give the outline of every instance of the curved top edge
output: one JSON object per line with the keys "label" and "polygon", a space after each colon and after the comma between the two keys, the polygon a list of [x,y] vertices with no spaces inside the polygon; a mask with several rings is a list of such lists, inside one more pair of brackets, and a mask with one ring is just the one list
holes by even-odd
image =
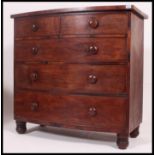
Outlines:
{"label": "curved top edge", "polygon": [[11,18],[17,18],[21,17],[36,16],[40,15],[55,14],[61,14],[70,13],[87,12],[100,12],[104,11],[102,12],[109,11],[132,11],[141,17],[141,18],[146,19],[148,18],[148,16],[140,10],[133,5],[116,5],[114,6],[98,6],[88,7],[72,8],[55,9],[51,10],[46,10],[30,12],[23,13],[19,14],[15,14],[11,15]]}

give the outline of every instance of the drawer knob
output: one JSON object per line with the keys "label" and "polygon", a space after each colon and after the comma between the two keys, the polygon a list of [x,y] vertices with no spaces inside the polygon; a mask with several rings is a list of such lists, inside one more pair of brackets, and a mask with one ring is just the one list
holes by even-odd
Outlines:
{"label": "drawer knob", "polygon": [[96,28],[99,26],[99,23],[97,19],[93,18],[92,17],[89,21],[89,23],[90,27],[95,29]]}
{"label": "drawer knob", "polygon": [[94,116],[98,113],[97,112],[95,107],[90,107],[89,110],[89,114],[90,116]]}
{"label": "drawer knob", "polygon": [[32,24],[32,31],[35,32],[39,29],[39,26],[35,24]]}
{"label": "drawer knob", "polygon": [[96,46],[90,46],[88,50],[88,52],[90,55],[94,55],[97,54],[98,50],[98,47]]}
{"label": "drawer knob", "polygon": [[32,47],[32,53],[33,55],[37,55],[38,51],[38,48],[36,47]]}
{"label": "drawer knob", "polygon": [[38,108],[39,107],[37,102],[32,102],[31,106],[31,110],[34,111],[36,111]]}
{"label": "drawer knob", "polygon": [[97,77],[94,75],[89,75],[88,78],[88,82],[92,84],[95,84],[97,81]]}
{"label": "drawer knob", "polygon": [[32,81],[36,81],[38,78],[38,74],[36,72],[32,72],[34,73],[31,73],[30,77]]}

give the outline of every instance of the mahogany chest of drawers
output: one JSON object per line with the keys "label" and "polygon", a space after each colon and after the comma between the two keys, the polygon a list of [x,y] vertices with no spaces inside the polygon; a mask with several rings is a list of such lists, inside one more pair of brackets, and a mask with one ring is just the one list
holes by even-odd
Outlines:
{"label": "mahogany chest of drawers", "polygon": [[92,7],[72,9],[64,9],[41,11],[18,14],[10,16],[14,19],[14,29],[15,33],[14,40],[14,117],[17,125],[16,129],[18,133],[26,133],[26,122],[30,122],[44,125],[85,130],[107,132],[113,132],[117,134],[117,144],[119,148],[124,149],[128,146],[128,137],[136,137],[139,133],[139,126],[142,121],[142,103],[143,81],[143,41],[144,19],[148,17],[134,6],[125,6],[108,6]]}

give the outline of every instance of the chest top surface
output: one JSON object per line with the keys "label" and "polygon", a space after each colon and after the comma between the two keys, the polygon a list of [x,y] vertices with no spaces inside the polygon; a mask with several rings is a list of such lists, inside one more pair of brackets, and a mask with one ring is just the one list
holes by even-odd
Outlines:
{"label": "chest top surface", "polygon": [[45,15],[54,14],[61,14],[72,13],[89,12],[102,12],[119,11],[130,11],[136,14],[140,17],[144,19],[147,19],[148,17],[147,15],[133,5],[117,5],[113,6],[97,6],[89,7],[73,8],[68,8],[58,9],[46,10],[31,12],[16,14],[11,15],[11,18],[15,18],[31,16]]}

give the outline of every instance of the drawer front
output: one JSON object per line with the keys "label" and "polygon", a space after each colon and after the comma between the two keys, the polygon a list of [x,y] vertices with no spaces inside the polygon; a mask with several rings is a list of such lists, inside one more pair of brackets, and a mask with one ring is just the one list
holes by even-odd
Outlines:
{"label": "drawer front", "polygon": [[44,89],[42,90],[54,89],[62,91],[84,92],[93,93],[125,93],[127,88],[126,87],[126,69],[127,69],[125,65],[88,65],[70,64],[52,63],[54,64],[44,65],[36,64],[26,65],[22,64],[18,65],[15,69],[15,74],[16,86],[20,88],[39,89],[37,90]]}
{"label": "drawer front", "polygon": [[71,126],[77,128],[86,129],[88,128],[96,130],[96,129],[108,131],[120,131],[125,126],[126,120],[126,105],[127,99],[119,97],[115,97],[83,96],[54,96],[47,94],[39,92],[26,92],[16,92],[15,97],[15,118],[38,123],[42,123],[57,126],[63,126],[61,127]]}
{"label": "drawer front", "polygon": [[81,15],[77,15],[63,16],[61,20],[61,33],[64,34],[123,34],[127,33],[128,25],[128,14],[126,13],[105,13],[103,14],[95,14]]}
{"label": "drawer front", "polygon": [[66,39],[62,39],[40,40],[30,40],[16,41],[15,49],[16,55],[16,60],[34,61],[39,60],[59,61],[82,62],[101,62],[116,61],[127,60],[126,42],[126,38],[64,38]]}
{"label": "drawer front", "polygon": [[44,36],[58,34],[59,30],[59,17],[55,17],[57,16],[53,17],[33,17],[19,18],[15,19],[15,36],[18,37],[29,37]]}

